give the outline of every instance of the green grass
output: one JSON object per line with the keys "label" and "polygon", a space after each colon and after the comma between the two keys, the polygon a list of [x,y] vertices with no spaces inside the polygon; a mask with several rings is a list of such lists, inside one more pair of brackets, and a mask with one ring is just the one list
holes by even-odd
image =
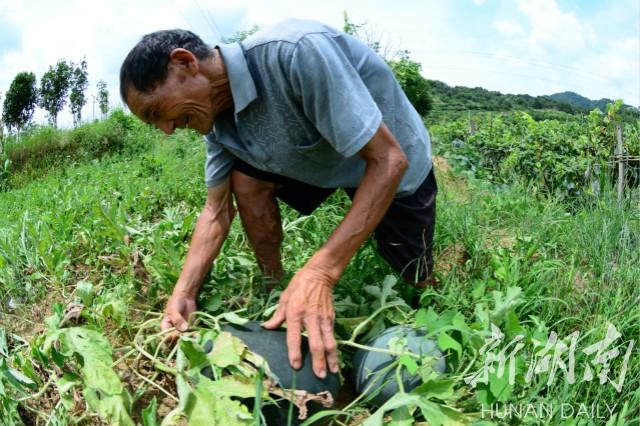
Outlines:
{"label": "green grass", "polygon": [[[458,418],[462,423],[479,422],[482,403],[555,403],[616,405],[619,414],[626,403],[627,412],[613,424],[640,424],[639,304],[640,210],[632,198],[620,208],[611,192],[571,208],[552,198],[543,198],[525,184],[499,185],[440,171],[435,254],[442,288],[424,292],[419,312],[400,305],[406,287],[388,278],[393,272],[375,252],[374,242],[368,242],[352,261],[334,292],[343,367],[348,370],[353,347],[348,343],[355,327],[381,308],[389,307],[367,324],[356,340],[363,344],[383,327],[404,322],[426,325],[446,350],[449,369],[445,377],[429,381],[441,391],[421,389],[417,397],[446,418]],[[43,176],[21,175],[19,188],[0,194],[0,331],[0,381],[0,425],[50,420],[52,424],[89,423],[89,412],[100,412],[105,403],[76,407],[59,387],[46,387],[49,380],[68,373],[80,391],[102,386],[83,376],[81,360],[92,352],[64,353],[64,336],[60,350],[47,346],[45,340],[68,332],[72,325],[96,331],[113,348],[114,369],[126,389],[112,398],[141,423],[142,409],[165,397],[158,388],[138,378],[139,374],[176,396],[176,381],[185,380],[196,400],[201,388],[186,374],[198,358],[183,340],[178,355],[160,350],[157,318],[179,273],[195,221],[206,195],[202,177],[204,149],[201,139],[186,132],[168,138],[139,125],[127,135],[145,150],[101,157],[51,169]],[[242,317],[261,320],[277,301],[278,292],[267,295],[238,219],[199,296],[201,334],[210,317],[237,310]],[[313,215],[302,217],[283,206],[284,229],[283,258],[289,277],[323,243],[350,205],[347,196],[338,192]],[[479,353],[492,323],[501,328],[508,340],[521,333],[526,344],[517,357],[516,385],[510,387],[493,374],[489,384],[473,388],[462,379],[483,366],[483,355]],[[536,340],[545,344],[552,329],[561,337],[580,331],[576,356],[576,383],[567,385],[562,372],[547,386],[548,373],[537,375],[528,383],[524,380]],[[616,344],[622,353],[612,364],[611,375],[619,373],[627,342],[636,340],[621,393],[608,384],[582,381],[583,366],[590,358],[580,350],[602,339],[610,322],[622,333]],[[539,424],[603,424],[599,419],[562,419],[557,411],[552,418],[512,420],[506,423]],[[374,412],[375,408],[357,403],[335,419],[345,424]],[[63,319],[70,302],[83,302],[81,317]],[[392,416],[410,414],[422,421],[424,413],[408,404],[407,413],[391,409]],[[233,366],[219,369],[220,374],[239,378],[245,373]],[[419,359],[419,373],[428,376],[428,359]],[[142,353],[136,341],[155,358],[156,366]],[[101,338],[88,335],[97,348]],[[447,406],[465,413],[462,418]],[[20,371],[26,379],[11,372]]]}
{"label": "green grass", "polygon": [[128,156],[145,151],[144,141],[137,137],[144,133],[144,125],[131,116],[124,114],[122,110],[114,110],[107,119],[85,124],[71,130],[64,130],[56,129],[50,126],[35,126],[23,132],[18,142],[15,135],[7,136],[5,142],[5,156],[11,161],[10,172],[8,183],[10,188],[19,188],[30,182],[62,167],[71,167],[106,155],[117,154]]}

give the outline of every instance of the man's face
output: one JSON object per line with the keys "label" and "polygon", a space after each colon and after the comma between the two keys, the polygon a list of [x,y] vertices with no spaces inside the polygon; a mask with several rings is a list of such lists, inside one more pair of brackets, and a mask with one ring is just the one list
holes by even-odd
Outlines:
{"label": "man's face", "polygon": [[169,65],[167,79],[149,92],[141,92],[130,86],[128,93],[128,105],[133,114],[146,123],[152,124],[167,134],[172,134],[176,128],[192,128],[205,135],[211,131],[215,117],[218,111],[214,111],[210,94],[211,90],[209,80],[199,72],[195,72],[178,64],[171,62]]}

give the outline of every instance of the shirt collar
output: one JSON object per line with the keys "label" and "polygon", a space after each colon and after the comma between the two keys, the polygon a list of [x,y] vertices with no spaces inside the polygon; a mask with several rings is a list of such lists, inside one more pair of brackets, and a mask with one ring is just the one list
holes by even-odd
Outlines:
{"label": "shirt collar", "polygon": [[229,81],[235,110],[235,114],[237,114],[247,107],[251,102],[257,98],[257,92],[255,84],[247,63],[242,46],[237,42],[232,44],[224,44],[217,46],[223,58]]}

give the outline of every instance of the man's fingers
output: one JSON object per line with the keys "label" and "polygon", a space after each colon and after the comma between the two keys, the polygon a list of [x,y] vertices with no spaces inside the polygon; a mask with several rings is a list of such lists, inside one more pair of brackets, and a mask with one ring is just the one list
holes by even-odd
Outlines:
{"label": "man's fingers", "polygon": [[326,358],[329,368],[332,373],[337,373],[339,369],[339,363],[337,347],[337,343],[334,336],[333,325],[333,320],[327,319],[321,321],[321,329],[323,342],[324,346],[324,350],[326,353]]}
{"label": "man's fingers", "polygon": [[174,317],[173,322],[175,326],[178,331],[183,332],[187,330],[188,328],[188,323],[182,316],[178,315],[177,315],[175,316]]}
{"label": "man's fingers", "polygon": [[274,329],[279,327],[285,321],[286,317],[285,304],[280,303],[276,311],[272,317],[267,321],[262,324],[263,327],[269,329]]}
{"label": "man's fingers", "polygon": [[315,316],[305,320],[305,327],[308,333],[308,339],[311,355],[312,356],[313,370],[316,376],[320,378],[326,378],[326,368],[325,349],[323,341],[323,338],[318,318]]}
{"label": "man's fingers", "polygon": [[161,323],[161,330],[165,330],[174,327],[180,332],[185,332],[188,328],[188,323],[181,315],[177,314],[172,315],[167,313],[164,317]]}
{"label": "man's fingers", "polygon": [[301,345],[301,324],[300,320],[294,320],[289,318],[287,322],[287,343],[289,359],[291,365],[294,369],[298,369],[302,366]]}
{"label": "man's fingers", "polygon": [[165,315],[162,320],[161,323],[161,330],[163,331],[173,327],[173,324],[170,319],[167,315]]}

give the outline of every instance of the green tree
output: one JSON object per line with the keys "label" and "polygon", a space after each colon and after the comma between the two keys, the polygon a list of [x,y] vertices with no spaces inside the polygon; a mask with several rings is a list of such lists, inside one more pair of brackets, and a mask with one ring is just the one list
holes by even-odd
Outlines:
{"label": "green tree", "polygon": [[392,59],[384,53],[389,53],[389,49],[383,47],[379,37],[367,30],[366,23],[357,24],[351,21],[346,11],[343,11],[343,32],[353,36],[364,42],[367,46],[383,57],[394,73],[400,85],[414,107],[421,116],[426,114],[432,109],[432,100],[429,91],[429,86],[428,82],[420,73],[421,69],[421,65],[417,62],[410,59],[409,51],[404,50],[393,54],[400,59]]}
{"label": "green tree", "polygon": [[220,41],[225,44],[229,44],[245,40],[249,36],[256,32],[261,28],[257,25],[253,25],[250,29],[236,32],[236,33],[228,37],[221,37]]}
{"label": "green tree", "polygon": [[346,10],[343,13],[343,26],[342,31],[346,33],[355,37],[359,38],[359,33],[360,29],[364,27],[365,24],[356,24],[351,21]]}
{"label": "green tree", "polygon": [[418,113],[422,116],[428,113],[432,107],[432,100],[430,94],[428,81],[420,74],[421,66],[418,62],[411,60],[407,51],[403,51],[399,60],[392,60],[388,62],[398,81],[403,90]]}
{"label": "green tree", "polygon": [[57,128],[57,115],[62,110],[66,103],[67,99],[67,95],[71,84],[72,72],[72,66],[64,60],[59,60],[55,66],[50,66],[41,79],[40,98],[39,106],[48,112],[50,123]]}
{"label": "green tree", "polygon": [[71,65],[70,89],[69,102],[73,118],[74,126],[78,126],[81,120],[81,111],[87,100],[85,94],[88,84],[88,78],[87,63],[84,58],[77,66]]}
{"label": "green tree", "polygon": [[15,129],[19,132],[32,118],[37,103],[38,95],[35,75],[31,72],[20,72],[13,80],[7,93],[6,93],[3,105],[2,120],[8,129]]}
{"label": "green tree", "polygon": [[4,152],[4,130],[3,109],[2,104],[3,106],[2,99],[2,92],[0,92],[0,155],[1,157]]}
{"label": "green tree", "polygon": [[109,92],[107,88],[106,82],[101,80],[97,84],[99,109],[103,115],[107,114],[109,107]]}

